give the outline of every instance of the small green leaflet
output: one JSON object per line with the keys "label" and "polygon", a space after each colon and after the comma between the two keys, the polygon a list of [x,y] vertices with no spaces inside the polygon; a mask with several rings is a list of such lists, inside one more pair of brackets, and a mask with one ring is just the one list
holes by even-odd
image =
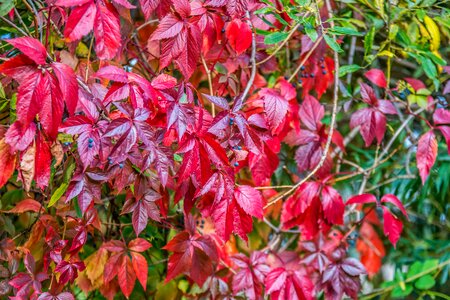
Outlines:
{"label": "small green leaflet", "polygon": [[352,28],[346,27],[335,26],[329,31],[331,32],[338,35],[347,35],[362,36],[362,33],[361,33],[356,30]]}
{"label": "small green leaflet", "polygon": [[0,7],[0,16],[3,16],[9,13],[14,7],[14,1],[12,0],[1,0]]}
{"label": "small green leaflet", "polygon": [[357,65],[353,64],[352,65],[348,65],[340,66],[339,69],[339,77],[341,77],[349,73],[352,73],[361,69],[361,67]]}
{"label": "small green leaflet", "polygon": [[365,50],[364,55],[367,56],[371,53],[373,45],[375,33],[375,27],[371,27],[371,29],[370,29],[365,37],[364,42],[364,48]]}
{"label": "small green leaflet", "polygon": [[68,187],[68,184],[66,183],[62,183],[54,192],[51,197],[50,201],[47,206],[48,207],[50,207],[54,205],[62,196],[66,191]]}
{"label": "small green leaflet", "polygon": [[269,45],[275,44],[281,42],[285,40],[289,34],[288,32],[274,32],[270,34],[265,36],[264,43],[264,44]]}
{"label": "small green leaflet", "polygon": [[334,51],[339,52],[343,52],[343,51],[340,46],[335,40],[335,39],[327,35],[324,35],[324,38],[326,42]]}

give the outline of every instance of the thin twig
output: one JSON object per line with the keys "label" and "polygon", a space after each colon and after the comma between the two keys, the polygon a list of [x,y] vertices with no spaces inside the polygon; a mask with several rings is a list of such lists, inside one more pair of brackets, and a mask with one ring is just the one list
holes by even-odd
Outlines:
{"label": "thin twig", "polygon": [[[264,209],[265,208],[269,207],[293,192],[301,185],[311,178],[322,166],[327,158],[331,143],[335,125],[338,105],[339,87],[339,58],[338,53],[334,50],[334,61],[335,65],[334,78],[333,105],[330,126],[327,139],[324,150],[319,162],[316,166],[306,177],[301,180],[291,188],[265,205]],[[325,2],[329,11],[329,19],[332,19],[333,17],[329,0],[326,0]],[[295,77],[297,70],[296,70],[289,80],[290,81]],[[321,39],[319,38],[316,42],[316,48]],[[334,23],[332,20],[330,23],[331,27],[334,27]],[[309,55],[315,49],[315,46],[310,50]],[[308,56],[301,62],[304,63]],[[300,70],[300,68],[297,69]]]}
{"label": "thin twig", "polygon": [[[202,63],[204,67],[205,71],[207,75],[209,90],[210,95],[213,96],[214,92],[213,94],[212,79],[212,77],[210,69],[208,67],[203,55],[201,57]],[[212,117],[215,117],[215,105],[212,101],[211,103],[211,107]]]}
{"label": "thin twig", "polygon": [[323,39],[323,35],[321,35],[316,41],[312,47],[308,52],[300,63],[295,70],[291,76],[288,80],[288,82],[291,82],[296,76],[306,62],[314,51],[318,46],[322,40]]}
{"label": "thin twig", "polygon": [[27,36],[29,35],[23,30],[15,24],[6,18],[2,16],[0,16],[0,19],[4,22],[11,26],[21,33],[22,35]]}
{"label": "thin twig", "polygon": [[92,35],[90,42],[87,58],[85,72],[85,82],[87,82],[89,77],[89,76],[90,58],[92,50],[94,38],[94,35]]}
{"label": "thin twig", "polygon": [[[263,64],[268,61],[273,57],[284,47],[301,25],[299,22],[298,24],[293,27],[290,31],[288,35],[282,43],[277,47],[273,53],[272,53],[267,57],[261,61],[257,62],[256,65],[260,65]],[[307,16],[306,14],[305,17]]]}
{"label": "thin twig", "polygon": [[374,186],[370,188],[366,189],[365,188],[365,192],[369,192],[377,189],[383,186],[396,181],[398,180],[409,179],[413,179],[417,177],[413,175],[399,175],[399,176],[392,178],[382,182],[381,183]]}

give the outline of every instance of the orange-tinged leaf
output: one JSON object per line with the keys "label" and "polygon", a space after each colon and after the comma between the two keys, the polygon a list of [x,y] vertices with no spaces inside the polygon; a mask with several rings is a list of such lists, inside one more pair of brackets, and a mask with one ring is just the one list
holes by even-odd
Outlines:
{"label": "orange-tinged leaf", "polygon": [[148,265],[146,260],[144,256],[140,254],[135,252],[131,252],[133,269],[136,273],[136,276],[141,284],[144,290],[146,290],[148,273]]}
{"label": "orange-tinged leaf", "polygon": [[43,208],[41,204],[41,203],[35,200],[31,199],[26,199],[17,203],[15,207],[11,209],[6,211],[2,211],[2,212],[7,213],[16,213],[18,214],[26,212],[37,212],[44,209]]}
{"label": "orange-tinged leaf", "polygon": [[130,258],[126,255],[122,256],[122,261],[118,271],[118,277],[119,285],[124,295],[128,298],[133,290],[135,283],[136,279],[136,275]]}
{"label": "orange-tinged leaf", "polygon": [[103,275],[105,266],[109,256],[106,249],[101,248],[97,251],[84,260],[85,266],[86,264],[86,269],[82,272],[86,274],[94,289],[100,287],[103,283]]}
{"label": "orange-tinged leaf", "polygon": [[360,236],[356,243],[356,248],[360,255],[360,259],[362,263],[365,267],[369,276],[372,277],[378,273],[382,265],[382,259],[385,254],[385,249],[382,241],[377,233],[372,226],[368,222],[364,222],[361,228],[360,232]]}
{"label": "orange-tinged leaf", "polygon": [[15,167],[16,158],[15,154],[11,154],[10,147],[7,143],[6,143],[4,138],[3,137],[0,141],[0,187],[2,187],[9,179],[12,175],[14,171]]}
{"label": "orange-tinged leaf", "polygon": [[21,158],[20,165],[20,176],[25,190],[28,191],[30,190],[32,181],[34,177],[35,173],[35,156],[36,150],[34,142],[33,144],[29,146],[25,153],[23,153]]}

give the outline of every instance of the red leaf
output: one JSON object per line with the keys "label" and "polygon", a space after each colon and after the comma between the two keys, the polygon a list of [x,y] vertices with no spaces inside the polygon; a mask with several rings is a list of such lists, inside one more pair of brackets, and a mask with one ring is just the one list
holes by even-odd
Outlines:
{"label": "red leaf", "polygon": [[395,248],[397,242],[400,237],[401,233],[403,229],[403,225],[401,221],[395,216],[390,212],[388,208],[383,206],[383,214],[384,224],[383,229],[385,234],[393,245]]}
{"label": "red leaf", "polygon": [[120,264],[118,267],[118,277],[119,285],[122,291],[126,298],[130,298],[129,297],[134,288],[136,279],[136,274],[134,270],[133,265],[130,258],[126,255],[122,255],[121,258]]}
{"label": "red leaf", "polygon": [[176,36],[180,33],[184,26],[183,22],[181,21],[173,15],[170,14],[166,16],[159,22],[158,28],[153,32],[151,39],[154,40],[159,40],[172,38]]}
{"label": "red leaf", "polygon": [[198,234],[191,235],[188,231],[183,231],[175,236],[163,249],[164,249],[174,252],[169,258],[168,269],[168,273],[165,281],[166,283],[180,274],[185,274],[192,278],[201,287],[208,277],[213,274],[214,269],[213,268],[212,262],[217,260],[217,249],[212,239],[208,235],[201,236]]}
{"label": "red leaf", "polygon": [[367,72],[364,75],[366,78],[376,85],[382,88],[386,88],[387,87],[387,83],[386,78],[382,70],[378,69],[372,69]]}
{"label": "red leaf", "polygon": [[22,122],[23,126],[28,127],[29,125],[34,119],[36,115],[39,111],[41,107],[42,95],[49,92],[41,89],[43,88],[41,82],[44,76],[41,71],[36,71],[22,80],[18,90],[17,109],[17,116],[18,120]]}
{"label": "red leaf", "polygon": [[442,108],[440,108],[436,110],[433,115],[433,120],[436,126],[437,125],[446,125],[450,124],[450,111],[447,110]]}
{"label": "red leaf", "polygon": [[252,187],[244,185],[239,185],[235,190],[234,195],[237,202],[242,209],[248,214],[257,218],[262,219],[263,215],[263,199],[261,193]]}
{"label": "red leaf", "polygon": [[259,92],[262,97],[264,102],[264,107],[267,120],[271,129],[273,133],[283,124],[287,113],[288,112],[289,102],[276,91],[272,89],[264,88]]}
{"label": "red leaf", "polygon": [[418,142],[418,145],[416,157],[417,163],[417,167],[423,183],[424,184],[428,176],[431,169],[435,162],[437,155],[438,146],[436,138],[434,134],[433,130],[428,131],[428,132],[421,136]]}
{"label": "red leaf", "polygon": [[64,32],[64,36],[70,41],[76,41],[80,40],[83,36],[87,35],[93,28],[97,12],[97,7],[93,1],[89,1],[81,6],[75,7],[71,12],[67,21]]}
{"label": "red leaf", "polygon": [[408,217],[408,215],[402,203],[395,195],[391,194],[385,194],[381,199],[381,203],[390,203],[397,207],[403,214],[407,219]]}
{"label": "red leaf", "polygon": [[150,18],[151,15],[161,3],[161,0],[139,0],[140,5],[143,12],[146,20]]}
{"label": "red leaf", "polygon": [[447,144],[448,152],[450,155],[450,127],[448,126],[438,126],[438,128],[445,139]]}
{"label": "red leaf", "polygon": [[215,104],[217,106],[225,110],[229,110],[229,105],[228,101],[224,98],[220,97],[212,96],[204,94],[202,95],[211,102]]}
{"label": "red leaf", "polygon": [[332,224],[343,224],[343,219],[345,207],[344,203],[339,193],[334,189],[328,186],[324,186],[322,190],[321,195],[322,202],[325,218]]}
{"label": "red leaf", "polygon": [[29,76],[32,76],[36,71],[36,66],[34,62],[26,56],[22,54],[20,54],[0,64],[0,72],[8,76],[10,76],[20,83],[27,80]]}
{"label": "red leaf", "polygon": [[360,125],[360,132],[365,142],[366,147],[371,145],[375,136],[379,145],[383,139],[386,129],[386,117],[382,113],[375,109],[369,108],[363,108],[354,113],[351,118],[350,125],[352,129]]}
{"label": "red leaf", "polygon": [[252,43],[252,32],[250,27],[247,23],[242,21],[239,19],[233,19],[228,25],[226,29],[226,36],[230,45],[237,53],[239,55],[246,51],[250,47]]}
{"label": "red leaf", "polygon": [[305,300],[314,299],[314,285],[312,281],[306,276],[305,276],[299,271],[287,269],[283,267],[279,267],[274,269],[267,275],[265,283],[266,284],[267,292],[271,297],[271,299],[277,300],[294,299]]}
{"label": "red leaf", "polygon": [[66,7],[70,7],[79,6],[84,4],[88,2],[90,2],[93,0],[56,0],[55,5],[60,6]]}
{"label": "red leaf", "polygon": [[61,124],[64,109],[63,105],[63,97],[57,81],[55,77],[51,73],[46,73],[42,78],[38,87],[41,104],[41,107],[39,113],[40,121],[45,131],[52,140],[56,139],[58,132],[59,125]]}
{"label": "red leaf", "polygon": [[299,111],[300,120],[309,130],[314,131],[319,129],[319,124],[321,124],[321,121],[324,116],[324,108],[313,96],[307,95],[304,99]]}
{"label": "red leaf", "polygon": [[321,280],[324,290],[326,299],[344,299],[344,293],[353,299],[357,299],[361,286],[359,275],[366,273],[364,267],[358,260],[351,258],[348,258],[329,264],[324,272]]}
{"label": "red leaf", "polygon": [[[16,155],[13,153],[11,153],[11,149],[9,145],[9,144],[6,143],[5,138],[1,138],[0,141],[0,171],[1,169],[0,176],[0,189],[6,183],[13,174],[15,169],[16,161]],[[0,134],[2,130],[3,129],[0,129]]]}
{"label": "red leaf", "polygon": [[25,55],[39,65],[44,65],[46,62],[47,52],[44,46],[37,40],[33,38],[29,37],[19,37],[21,38],[10,39],[6,41],[12,45],[19,50]]}
{"label": "red leaf", "polygon": [[382,260],[385,255],[385,249],[382,241],[377,233],[372,226],[368,222],[364,222],[361,227],[358,239],[356,243],[356,248],[360,255],[361,262],[364,266],[370,278],[378,273],[381,268],[382,264]]}
{"label": "red leaf", "polygon": [[15,121],[9,128],[5,135],[5,141],[11,146],[12,150],[17,151],[15,150],[23,151],[33,142],[35,135],[36,131],[36,127],[35,123],[30,123],[28,127],[23,126],[20,121]]}
{"label": "red leaf", "polygon": [[152,246],[147,240],[141,238],[137,238],[129,242],[128,247],[129,250],[137,252],[143,252],[147,250]]}
{"label": "red leaf", "polygon": [[190,0],[172,0],[172,2],[176,12],[179,13],[182,18],[188,18],[191,14]]}
{"label": "red leaf", "polygon": [[96,42],[95,45],[95,50],[98,57],[103,60],[108,60],[114,58],[118,51],[121,44],[120,21],[119,15],[114,7],[109,3],[98,2],[97,7],[97,11],[94,24],[94,34]]}
{"label": "red leaf", "polygon": [[36,183],[39,188],[44,189],[47,187],[50,177],[51,158],[52,158],[49,142],[44,140],[42,134],[39,133],[37,136],[36,143],[35,166],[35,179]]}
{"label": "red leaf", "polygon": [[167,74],[161,74],[156,77],[152,79],[151,84],[155,89],[161,90],[170,89],[176,86],[177,82],[177,79]]}
{"label": "red leaf", "polygon": [[52,68],[56,77],[65,103],[68,111],[71,116],[75,113],[78,101],[78,84],[76,76],[74,71],[67,65],[60,63],[54,62],[52,64]]}
{"label": "red leaf", "polygon": [[183,75],[187,80],[192,75],[197,66],[197,62],[200,56],[201,46],[201,34],[196,26],[190,26],[187,30],[187,39],[185,48],[176,59],[175,61]]}
{"label": "red leaf", "polygon": [[370,105],[375,106],[377,106],[378,100],[378,99],[376,96],[375,92],[372,87],[364,83],[360,83],[360,91],[363,101]]}
{"label": "red leaf", "polygon": [[237,294],[243,290],[247,298],[251,300],[260,299],[261,296],[266,275],[270,270],[270,268],[267,264],[267,255],[262,252],[254,251],[249,258],[242,254],[234,255],[231,259],[238,268],[234,275],[232,284],[234,293]]}
{"label": "red leaf", "polygon": [[377,203],[377,200],[375,196],[371,194],[362,194],[350,198],[346,203],[346,205],[357,204],[373,203]]}
{"label": "red leaf", "polygon": [[132,263],[135,274],[144,290],[145,291],[146,290],[148,274],[148,264],[145,258],[145,257],[138,253],[132,252],[131,255],[132,259]]}
{"label": "red leaf", "polygon": [[16,213],[18,214],[26,212],[39,212],[40,210],[44,210],[44,209],[40,202],[37,201],[32,199],[26,199],[17,203],[15,207],[7,211],[2,211],[5,213]]}
{"label": "red leaf", "polygon": [[70,262],[62,260],[55,268],[55,272],[61,273],[60,277],[59,278],[59,284],[63,285],[67,283],[68,282],[73,283],[75,279],[78,275],[78,271],[83,271],[85,268],[84,262],[74,261],[75,262],[69,261]]}

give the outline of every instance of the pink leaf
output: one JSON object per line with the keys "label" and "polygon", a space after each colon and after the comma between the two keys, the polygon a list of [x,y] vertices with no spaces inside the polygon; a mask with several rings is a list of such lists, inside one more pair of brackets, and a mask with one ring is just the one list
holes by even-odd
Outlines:
{"label": "pink leaf", "polygon": [[383,229],[386,236],[388,237],[390,241],[394,246],[395,247],[397,242],[400,237],[403,227],[403,226],[402,222],[395,217],[389,210],[387,207],[383,207],[383,214],[384,224]]}
{"label": "pink leaf", "polygon": [[416,153],[417,167],[423,183],[424,184],[428,176],[431,169],[435,162],[437,155],[438,146],[436,138],[433,129],[422,135],[418,142],[417,155]]}
{"label": "pink leaf", "polygon": [[347,200],[346,205],[357,204],[376,203],[377,203],[377,200],[375,196],[371,194],[362,194],[349,198],[351,199]]}
{"label": "pink leaf", "polygon": [[343,218],[345,206],[343,201],[339,193],[334,189],[326,185],[322,190],[321,198],[325,217],[330,223],[335,224],[343,224]]}
{"label": "pink leaf", "polygon": [[308,129],[313,130],[318,129],[318,125],[321,121],[324,115],[324,108],[313,96],[307,95],[304,99],[299,111],[300,120]]}
{"label": "pink leaf", "polygon": [[403,214],[407,219],[408,217],[408,215],[402,203],[395,195],[391,194],[385,194],[381,199],[381,203],[390,203],[396,206]]}
{"label": "pink leaf", "polygon": [[248,214],[257,218],[262,219],[263,215],[263,199],[261,193],[252,187],[245,185],[241,185],[236,188],[234,194],[237,202],[242,209]]}
{"label": "pink leaf", "polygon": [[47,52],[44,46],[37,40],[33,38],[29,37],[22,37],[20,38],[10,39],[6,41],[18,49],[25,55],[39,65],[44,65],[46,62]]}
{"label": "pink leaf", "polygon": [[96,19],[94,25],[94,34],[96,42],[95,45],[95,49],[97,56],[101,59],[106,60],[114,58],[118,51],[121,44],[120,21],[119,15],[116,10],[110,3],[101,4],[101,1],[97,6],[97,10]]}
{"label": "pink leaf", "polygon": [[64,30],[64,36],[70,41],[76,41],[80,40],[83,36],[87,35],[93,28],[97,12],[97,8],[94,2],[90,1],[82,6],[76,7],[72,10],[70,14]]}
{"label": "pink leaf", "polygon": [[382,70],[376,69],[372,69],[370,70],[364,74],[366,78],[376,85],[382,88],[386,88],[387,87],[387,83],[386,78]]}

